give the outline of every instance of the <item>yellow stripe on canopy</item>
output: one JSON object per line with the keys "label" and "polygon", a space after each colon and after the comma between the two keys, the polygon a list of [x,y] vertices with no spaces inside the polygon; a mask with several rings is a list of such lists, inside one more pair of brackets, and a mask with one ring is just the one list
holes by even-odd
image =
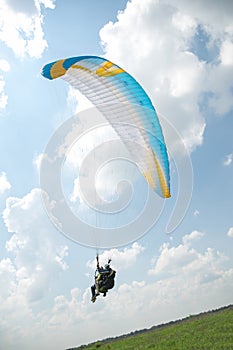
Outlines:
{"label": "yellow stripe on canopy", "polygon": [[64,64],[65,59],[61,59],[63,60],[60,60],[55,63],[54,64],[51,68],[50,73],[52,79],[54,79],[62,76],[66,73],[66,69],[63,66],[63,62]]}

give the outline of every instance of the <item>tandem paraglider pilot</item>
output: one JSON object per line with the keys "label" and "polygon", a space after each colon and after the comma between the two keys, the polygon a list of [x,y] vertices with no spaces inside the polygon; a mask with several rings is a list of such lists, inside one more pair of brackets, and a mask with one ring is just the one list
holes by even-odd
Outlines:
{"label": "tandem paraglider pilot", "polygon": [[103,293],[104,298],[105,297],[109,289],[111,289],[114,287],[116,271],[115,271],[110,267],[111,259],[109,259],[107,265],[106,263],[104,267],[101,266],[100,268],[99,263],[98,254],[97,256],[97,268],[95,274],[95,281],[94,285],[91,286],[91,290],[92,296],[91,301],[94,303],[96,301],[96,297],[100,295],[100,293]]}

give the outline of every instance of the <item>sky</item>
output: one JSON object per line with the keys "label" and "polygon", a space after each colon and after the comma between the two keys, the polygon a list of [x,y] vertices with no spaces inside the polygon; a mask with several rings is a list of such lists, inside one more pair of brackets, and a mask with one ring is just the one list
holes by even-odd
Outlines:
{"label": "sky", "polygon": [[[232,304],[233,274],[233,90],[233,5],[231,0],[189,2],[182,0],[99,0],[95,1],[85,0],[0,0],[0,197],[0,348],[10,350],[46,348],[60,350],[173,320],[204,311]],[[110,128],[96,126],[93,131],[88,123],[95,119],[93,108],[85,98],[62,80],[48,81],[41,76],[41,69],[47,63],[62,58],[80,55],[97,55],[112,61],[130,73],[142,86],[151,98],[161,121],[170,159],[171,185],[171,198],[161,201],[149,188],[135,165],[129,160],[108,162],[97,153],[104,141],[120,149],[120,142]],[[82,221],[77,220],[78,243],[67,232],[61,233],[45,206],[40,185],[41,161],[49,143],[75,114],[85,131],[67,154],[62,170],[62,182],[64,195],[70,208]],[[99,248],[100,262],[104,263],[108,258],[112,257],[112,267],[117,270],[115,287],[105,299],[101,297],[92,305],[90,291],[95,269],[95,248]],[[85,194],[91,196],[93,182],[99,195],[108,203],[121,199],[129,204],[114,213],[96,214],[82,195],[80,174],[85,176],[85,169],[89,176],[83,183]],[[101,232],[107,232],[103,239],[101,233],[97,242],[94,237],[94,225]],[[89,231],[93,242],[85,241]],[[94,118],[88,119],[85,110]]]}

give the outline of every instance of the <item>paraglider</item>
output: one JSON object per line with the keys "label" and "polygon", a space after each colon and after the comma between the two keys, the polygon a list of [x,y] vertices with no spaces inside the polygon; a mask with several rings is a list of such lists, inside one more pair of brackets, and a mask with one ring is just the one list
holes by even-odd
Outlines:
{"label": "paraglider", "polygon": [[[52,80],[60,77],[76,88],[91,101],[94,106],[100,111],[115,131],[132,156],[150,187],[161,197],[166,198],[170,198],[170,183],[169,164],[166,146],[159,120],[154,107],[149,97],[139,83],[128,73],[116,64],[101,57],[95,56],[81,56],[77,57],[72,57],[55,61],[44,66],[42,70],[42,75],[47,79]],[[110,268],[110,259],[104,268],[99,266],[98,254],[97,256],[97,266],[95,280],[95,284],[91,287],[92,297],[92,302],[95,302],[97,296],[101,293],[105,296],[109,289],[114,288],[114,280],[116,272]]]}
{"label": "paraglider", "polygon": [[91,286],[91,292],[92,296],[91,301],[94,303],[96,300],[97,296],[99,296],[102,292],[104,297],[105,297],[108,291],[109,290],[113,288],[115,283],[115,279],[116,271],[114,270],[110,267],[111,259],[109,259],[107,265],[106,263],[104,267],[99,265],[99,258],[98,253],[96,258],[97,262],[97,266],[95,274],[95,281],[94,285]]}

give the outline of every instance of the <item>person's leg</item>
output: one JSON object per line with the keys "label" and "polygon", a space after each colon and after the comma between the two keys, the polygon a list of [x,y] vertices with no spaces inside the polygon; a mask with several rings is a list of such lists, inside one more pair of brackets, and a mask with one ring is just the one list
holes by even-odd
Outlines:
{"label": "person's leg", "polygon": [[96,301],[95,286],[94,284],[92,287],[91,285],[91,290],[92,296],[91,301],[94,303]]}
{"label": "person's leg", "polygon": [[96,296],[95,295],[95,289],[96,289],[95,285],[92,285],[91,288],[92,297]]}

